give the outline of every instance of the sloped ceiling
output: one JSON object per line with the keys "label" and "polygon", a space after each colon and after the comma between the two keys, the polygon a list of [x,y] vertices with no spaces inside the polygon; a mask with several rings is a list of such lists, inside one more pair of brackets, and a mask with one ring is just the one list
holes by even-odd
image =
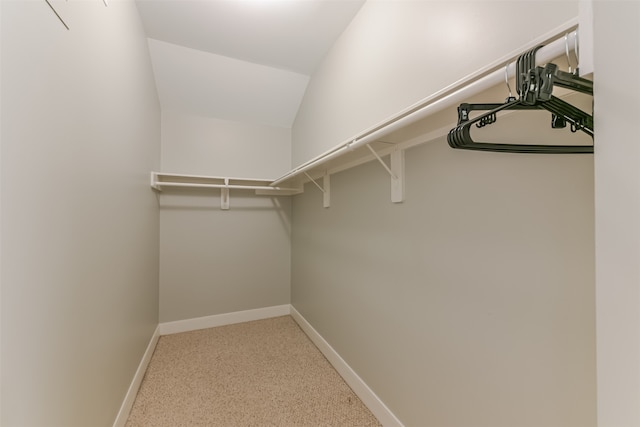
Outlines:
{"label": "sloped ceiling", "polygon": [[138,0],[137,4],[147,36],[159,95],[162,108],[230,120],[286,127],[291,127],[310,77],[326,53],[363,5],[365,0]]}

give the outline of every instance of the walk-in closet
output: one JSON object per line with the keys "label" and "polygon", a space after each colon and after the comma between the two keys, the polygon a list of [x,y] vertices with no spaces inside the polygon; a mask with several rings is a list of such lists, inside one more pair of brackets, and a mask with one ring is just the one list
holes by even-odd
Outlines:
{"label": "walk-in closet", "polygon": [[1,0],[0,9],[0,424],[9,427],[71,427],[195,425],[367,425],[436,427],[631,427],[640,425],[640,145],[636,128],[640,114],[640,2],[623,0],[409,1],[375,0]]}

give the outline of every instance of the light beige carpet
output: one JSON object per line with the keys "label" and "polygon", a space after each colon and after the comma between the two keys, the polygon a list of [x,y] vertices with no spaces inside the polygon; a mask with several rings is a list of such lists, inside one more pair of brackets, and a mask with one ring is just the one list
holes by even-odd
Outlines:
{"label": "light beige carpet", "polygon": [[338,374],[290,316],[280,317],[160,337],[129,417],[126,427],[143,426],[226,426],[379,426],[380,424]]}

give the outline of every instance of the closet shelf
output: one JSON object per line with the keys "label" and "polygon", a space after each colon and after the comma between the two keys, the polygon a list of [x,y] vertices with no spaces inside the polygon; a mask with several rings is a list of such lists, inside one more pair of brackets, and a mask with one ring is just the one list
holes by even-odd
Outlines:
{"label": "closet shelf", "polygon": [[[577,49],[577,18],[532,41],[525,46],[482,69],[454,83],[314,158],[298,166],[275,180],[191,175],[151,172],[151,187],[158,191],[168,188],[221,188],[222,209],[229,209],[229,190],[252,190],[258,195],[274,195],[287,196],[303,193],[305,183],[312,182],[323,195],[323,207],[330,207],[330,175],[376,159],[391,177],[391,202],[398,203],[404,201],[404,151],[411,147],[445,137],[455,122],[455,107],[478,94],[496,87],[516,75],[516,60],[522,52],[540,44],[546,44],[536,54],[536,65],[542,65]],[[389,156],[388,162],[382,158]]]}
{"label": "closet shelf", "polygon": [[269,179],[242,178],[179,174],[156,172],[151,172],[151,187],[159,191],[171,187],[194,188],[207,188],[249,190],[254,190],[260,195],[266,194],[291,195],[302,191],[298,188],[293,188],[269,185],[274,181]]}
{"label": "closet shelf", "polygon": [[274,181],[270,179],[241,178],[180,174],[156,172],[151,172],[151,187],[158,191],[162,191],[168,188],[188,188],[234,190],[251,190],[255,191],[257,195],[291,195],[301,193],[301,188],[285,187],[269,185]]}
{"label": "closet shelf", "polygon": [[[522,52],[540,44],[546,44],[537,52],[536,65],[542,65],[577,49],[577,33],[578,19],[573,19],[488,66],[460,80],[424,99],[384,121],[366,130],[312,159],[294,168],[289,172],[272,182],[272,186],[296,184],[296,186],[327,174],[331,174],[370,160],[375,160],[377,156],[370,151],[375,151],[380,157],[397,150],[404,150],[410,146],[417,145],[416,141],[400,143],[398,136],[427,117],[431,120],[437,114],[452,109],[453,113],[458,105],[481,92],[504,83],[506,78],[513,78],[516,74],[516,59]],[[432,138],[446,136],[451,126],[436,130],[439,135],[431,134]]]}

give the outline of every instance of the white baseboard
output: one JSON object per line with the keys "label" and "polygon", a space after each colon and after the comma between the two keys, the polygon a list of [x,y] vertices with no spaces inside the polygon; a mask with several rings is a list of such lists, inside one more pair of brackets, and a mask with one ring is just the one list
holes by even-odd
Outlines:
{"label": "white baseboard", "polygon": [[403,427],[402,423],[346,362],[341,357],[330,345],[292,305],[289,312],[295,321],[324,355],[331,364],[362,401],[376,417],[385,427]]}
{"label": "white baseboard", "polygon": [[159,325],[160,335],[165,335],[215,327],[281,316],[289,315],[291,307],[289,304],[249,310],[235,312],[190,319],[161,323]]}
{"label": "white baseboard", "polygon": [[156,346],[160,335],[158,326],[156,328],[149,343],[132,381],[116,418],[112,427],[124,427],[128,418],[147,368]]}

